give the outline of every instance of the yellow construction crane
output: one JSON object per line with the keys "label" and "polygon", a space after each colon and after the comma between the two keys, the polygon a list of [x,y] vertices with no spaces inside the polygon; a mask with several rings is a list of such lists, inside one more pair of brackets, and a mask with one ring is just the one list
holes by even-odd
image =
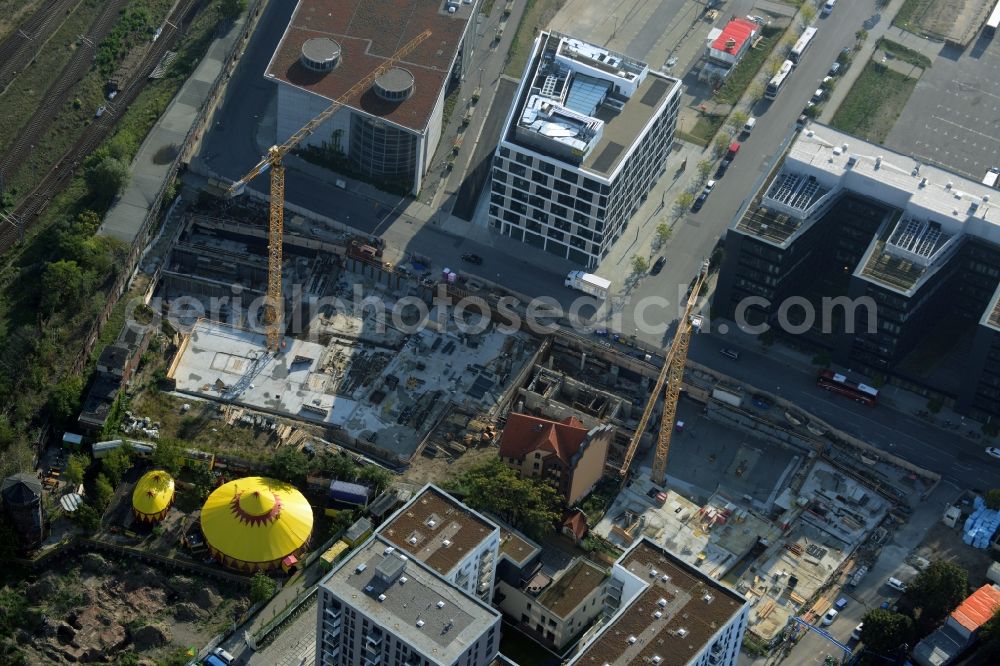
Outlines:
{"label": "yellow construction crane", "polygon": [[283,324],[282,253],[284,196],[284,169],[281,159],[306,137],[350,100],[371,86],[374,81],[397,63],[431,35],[431,30],[426,30],[408,42],[381,65],[354,85],[281,145],[270,147],[266,156],[242,178],[234,182],[227,192],[232,196],[240,194],[248,182],[269,169],[271,173],[268,248],[268,284],[264,310],[264,322],[267,328],[267,346],[272,353],[280,350]]}
{"label": "yellow construction crane", "polygon": [[700,315],[694,315],[693,311],[707,275],[709,263],[705,261],[702,265],[698,276],[689,293],[684,311],[680,319],[671,345],[665,356],[664,362],[633,437],[630,442],[619,472],[623,481],[626,479],[636,450],[647,425],[661,391],[665,386],[663,414],[661,419],[651,476],[653,482],[660,485],[665,484],[667,462],[670,444],[692,331],[700,329],[702,321]]}

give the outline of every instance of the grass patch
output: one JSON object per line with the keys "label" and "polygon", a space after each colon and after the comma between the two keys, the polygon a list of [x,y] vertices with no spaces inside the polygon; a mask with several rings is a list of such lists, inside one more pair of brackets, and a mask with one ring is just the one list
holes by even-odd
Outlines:
{"label": "grass patch", "polygon": [[529,58],[532,44],[538,31],[546,27],[565,2],[565,0],[527,0],[523,14],[508,52],[504,74],[517,78],[521,76]]}
{"label": "grass patch", "polygon": [[492,12],[496,0],[486,0],[482,6],[480,13],[488,17]]}
{"label": "grass patch", "polygon": [[700,114],[696,122],[690,131],[677,132],[682,138],[698,145],[705,146],[709,145],[714,137],[725,121],[728,116],[720,114]]}
{"label": "grass patch", "polygon": [[917,81],[889,69],[876,63],[869,61],[833,117],[831,124],[838,129],[881,144],[890,131],[916,85]]}
{"label": "grass patch", "polygon": [[934,0],[905,0],[893,20],[893,24],[899,27],[916,34],[920,34],[919,22]]}
{"label": "grass patch", "polygon": [[915,50],[888,39],[882,38],[879,41],[877,46],[888,53],[903,61],[920,68],[927,69],[932,66],[932,60],[925,55]]}
{"label": "grass patch", "polygon": [[787,29],[774,26],[764,26],[761,32],[764,41],[756,49],[750,49],[746,55],[725,80],[723,84],[715,94],[716,101],[723,104],[736,104],[757,75],[765,62],[781,39]]}
{"label": "grass patch", "polygon": [[0,19],[0,42],[4,39],[18,27],[29,17],[34,13],[37,7],[41,5],[42,0],[0,0],[0,17],[5,17]]}

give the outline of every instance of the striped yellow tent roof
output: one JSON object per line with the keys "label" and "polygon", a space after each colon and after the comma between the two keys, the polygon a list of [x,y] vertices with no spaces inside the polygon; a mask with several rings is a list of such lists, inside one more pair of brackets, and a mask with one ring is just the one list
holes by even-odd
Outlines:
{"label": "striped yellow tent roof", "polygon": [[138,481],[133,492],[132,503],[134,511],[143,516],[157,516],[167,510],[173,501],[175,489],[174,481],[170,474],[162,470],[151,470],[143,475]]}
{"label": "striped yellow tent roof", "polygon": [[201,526],[208,545],[228,563],[266,566],[300,550],[310,536],[313,524],[313,510],[305,498],[294,486],[278,480],[261,477],[247,477],[224,484],[211,493],[203,506],[201,514]]}

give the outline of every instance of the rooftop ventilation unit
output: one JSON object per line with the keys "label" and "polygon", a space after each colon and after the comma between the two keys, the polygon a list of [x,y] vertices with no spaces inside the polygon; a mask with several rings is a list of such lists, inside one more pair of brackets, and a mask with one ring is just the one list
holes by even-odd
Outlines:
{"label": "rooftop ventilation unit", "polygon": [[857,163],[859,159],[858,155],[853,154],[849,156],[847,163],[847,167],[852,167]]}
{"label": "rooftop ventilation unit", "polygon": [[356,566],[355,573],[361,574],[367,567],[367,563],[362,563]]}
{"label": "rooftop ventilation unit", "polygon": [[412,536],[406,541],[412,545],[416,545],[417,541],[417,540],[416,536]]}
{"label": "rooftop ventilation unit", "polygon": [[928,178],[924,177],[920,179],[919,187],[922,187],[920,188],[926,187],[927,183],[927,179]]}
{"label": "rooftop ventilation unit", "polygon": [[655,578],[658,574],[657,570],[655,569],[651,569],[649,573],[650,577],[651,577]]}
{"label": "rooftop ventilation unit", "polygon": [[391,546],[388,547],[383,550],[383,555],[388,555],[394,552],[395,548]]}
{"label": "rooftop ventilation unit", "polygon": [[405,576],[401,576],[399,579],[399,583],[401,584],[405,584],[408,580],[409,579]]}
{"label": "rooftop ventilation unit", "polygon": [[678,628],[676,631],[677,636],[681,637],[681,638],[685,637],[688,633],[688,629],[681,627],[683,628]]}
{"label": "rooftop ventilation unit", "polygon": [[662,662],[662,658],[658,655],[654,655],[651,660],[653,664],[659,664]]}
{"label": "rooftop ventilation unit", "polygon": [[706,593],[702,598],[703,602],[710,603],[714,600],[714,596],[710,593]]}
{"label": "rooftop ventilation unit", "polygon": [[380,602],[384,602],[386,600],[387,596],[383,593],[384,594],[381,594],[377,597]]}
{"label": "rooftop ventilation unit", "polygon": [[418,619],[416,622],[416,626],[419,628],[424,626],[426,624],[425,623],[422,619]]}
{"label": "rooftop ventilation unit", "polygon": [[875,169],[879,169],[881,166],[883,158],[882,156],[877,156],[875,162]]}
{"label": "rooftop ventilation unit", "polygon": [[627,640],[628,644],[632,645],[636,643],[638,641],[637,640],[636,636],[632,635],[630,635]]}
{"label": "rooftop ventilation unit", "polygon": [[664,598],[660,598],[657,603],[660,607],[665,608],[667,604],[667,600]]}
{"label": "rooftop ventilation unit", "polygon": [[439,600],[436,604],[436,607],[440,609],[444,607],[444,602]]}
{"label": "rooftop ventilation unit", "polygon": [[849,146],[848,145],[847,143],[843,143],[841,146],[842,151],[846,152],[847,151]]}
{"label": "rooftop ventilation unit", "polygon": [[666,574],[663,574],[661,577],[661,581],[664,582],[664,583],[669,581],[670,580],[670,576]]}
{"label": "rooftop ventilation unit", "polygon": [[433,518],[429,518],[426,522],[426,525],[432,529],[436,527],[437,523]]}
{"label": "rooftop ventilation unit", "polygon": [[953,186],[953,182],[952,181],[948,181],[945,186],[946,191],[947,190],[951,190]]}
{"label": "rooftop ventilation unit", "polygon": [[653,613],[653,617],[656,619],[660,619],[663,615],[664,614],[660,611],[658,610]]}
{"label": "rooftop ventilation unit", "polygon": [[444,547],[449,547],[453,544],[452,543],[450,540],[446,539],[442,541]]}
{"label": "rooftop ventilation unit", "polygon": [[982,200],[983,203],[986,203],[990,201],[990,195],[986,194],[987,195],[983,195]]}

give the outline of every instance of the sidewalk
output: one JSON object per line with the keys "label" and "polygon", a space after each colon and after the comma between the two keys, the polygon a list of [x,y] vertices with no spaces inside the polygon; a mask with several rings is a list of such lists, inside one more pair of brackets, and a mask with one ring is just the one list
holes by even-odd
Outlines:
{"label": "sidewalk", "polygon": [[[892,0],[889,4],[880,11],[873,9],[873,13],[880,13],[880,21],[868,32],[868,36],[858,52],[854,54],[851,66],[841,76],[828,100],[823,106],[818,120],[823,123],[829,123],[876,49],[876,44],[881,37],[886,36],[911,48],[917,48],[911,43],[912,39],[901,36],[907,34],[897,28],[892,28],[891,24],[905,0]],[[892,29],[892,34],[886,35]],[[915,39],[923,41],[916,37],[911,36]]]}

